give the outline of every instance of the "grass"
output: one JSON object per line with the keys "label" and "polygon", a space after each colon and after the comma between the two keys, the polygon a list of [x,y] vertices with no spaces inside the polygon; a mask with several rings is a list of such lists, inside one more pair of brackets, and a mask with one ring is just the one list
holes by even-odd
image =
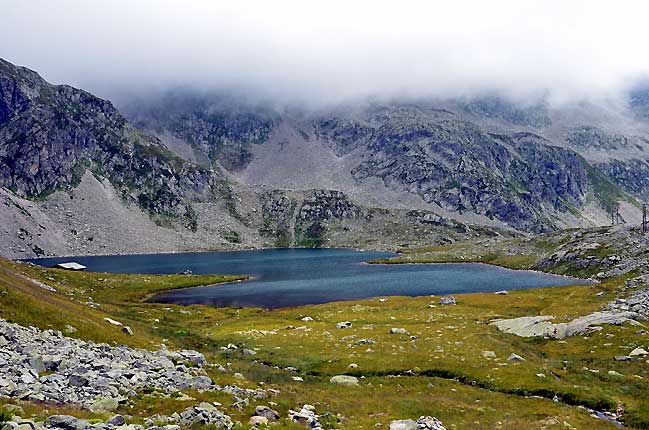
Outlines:
{"label": "grass", "polygon": [[[440,306],[438,297],[390,297],[266,311],[252,308],[237,309],[196,306],[185,307],[145,303],[146,298],[158,291],[241,279],[236,277],[120,275],[60,271],[0,259],[0,316],[20,323],[63,329],[69,324],[78,328],[75,337],[154,348],[164,342],[171,348],[192,348],[202,351],[215,366],[207,370],[219,385],[235,384],[249,388],[275,388],[281,393],[268,399],[254,400],[240,411],[231,407],[232,397],[222,393],[185,392],[195,400],[179,400],[143,391],[118,412],[132,415],[136,421],[155,413],[170,414],[202,401],[217,401],[244,428],[256,404],[270,404],[285,417],[288,410],[311,402],[330,428],[365,429],[380,425],[385,429],[391,420],[435,415],[451,429],[593,428],[614,429],[613,424],[593,418],[582,406],[611,410],[622,407],[628,428],[649,428],[649,378],[646,361],[618,362],[613,357],[629,353],[636,346],[648,346],[632,326],[603,326],[601,331],[562,340],[528,339],[498,332],[489,322],[493,319],[533,315],[554,315],[557,321],[574,318],[596,310],[619,294],[626,277],[610,278],[599,284],[515,291],[508,295],[480,294],[457,295],[458,305]],[[398,259],[383,262],[477,261],[515,268],[532,268],[566,242],[568,234],[534,240],[504,238],[483,243],[467,243],[403,250]],[[341,387],[329,383],[330,376],[344,373],[360,377],[359,387]],[[106,315],[132,326],[136,335],[128,337],[102,320]],[[58,293],[46,292],[18,275],[32,277],[55,287]],[[506,360],[512,352],[527,358],[519,364]],[[336,329],[336,321],[352,321],[352,329]],[[586,251],[605,257],[612,250],[605,248]],[[44,414],[42,405],[29,405],[33,414]],[[299,428],[283,419],[275,428]],[[392,327],[406,328],[407,334],[389,334]],[[574,267],[551,267],[551,271],[574,271]],[[256,350],[254,357],[241,354],[243,348]],[[238,347],[235,351],[221,349],[228,343]],[[356,344],[360,339],[372,339],[372,344]],[[484,358],[484,351],[493,351],[495,358]],[[234,378],[235,371],[244,374],[245,381]],[[92,309],[86,301],[100,305]],[[48,404],[50,414],[57,408]],[[307,315],[314,321],[301,321]],[[293,381],[299,375],[305,382]]]}

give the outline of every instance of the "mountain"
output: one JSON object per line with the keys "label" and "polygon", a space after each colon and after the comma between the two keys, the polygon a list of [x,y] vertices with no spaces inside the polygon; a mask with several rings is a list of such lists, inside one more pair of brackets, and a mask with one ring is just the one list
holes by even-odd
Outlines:
{"label": "mountain", "polygon": [[643,152],[647,144],[644,121],[631,114],[598,110],[590,105],[556,111],[540,101],[525,107],[494,96],[469,100],[427,100],[414,102],[366,103],[311,110],[275,107],[225,94],[176,90],[123,104],[118,112],[112,103],[67,85],[52,85],[31,70],[0,60],[0,217],[5,221],[0,236],[8,246],[1,251],[10,257],[53,254],[92,254],[216,249],[270,246],[356,246],[392,249],[407,243],[442,243],[479,235],[511,235],[609,223],[610,213],[618,207],[624,221],[638,220],[638,200],[649,193],[645,172],[649,168]]}
{"label": "mountain", "polygon": [[[428,210],[464,222],[500,226],[528,232],[537,232],[609,222],[611,210],[620,204],[625,219],[637,220],[639,199],[644,195],[643,184],[635,178],[612,172],[612,166],[638,164],[628,156],[630,148],[638,154],[645,150],[644,131],[634,129],[633,134],[617,132],[607,124],[620,124],[609,112],[600,112],[593,106],[580,106],[558,111],[541,102],[523,107],[493,96],[470,100],[433,101],[345,106],[315,111],[286,110],[273,112],[267,108],[251,105],[246,110],[239,101],[229,109],[228,98],[221,95],[195,94],[184,93],[181,99],[182,111],[159,108],[173,105],[174,92],[141,103],[124,106],[124,111],[140,128],[176,139],[175,147],[197,159],[208,158],[244,183],[252,186],[263,184],[279,188],[299,189],[325,187],[340,190],[366,203],[388,207],[408,206]],[[233,133],[228,157],[222,160],[217,154],[222,150],[224,117],[248,134]],[[232,158],[239,160],[236,166],[228,162]],[[192,124],[198,125],[193,132],[187,128]],[[152,110],[162,114],[147,116]]]}
{"label": "mountain", "polygon": [[134,202],[153,215],[185,217],[188,222],[192,222],[190,201],[204,201],[214,198],[218,177],[172,154],[156,139],[141,133],[130,125],[111,103],[69,86],[51,86],[34,72],[0,60],[0,184],[20,197],[43,199],[49,194],[59,189],[72,189],[79,184],[84,173],[88,170],[107,178],[125,200]]}
{"label": "mountain", "polygon": [[34,71],[0,61],[0,217],[4,221],[0,235],[5,245],[1,252],[10,257],[56,254],[93,254],[213,249],[270,246],[303,246],[364,244],[384,248],[395,247],[398,241],[446,240],[483,229],[468,230],[465,225],[425,211],[377,208],[352,201],[342,192],[325,189],[281,190],[241,184],[230,173],[246,162],[245,149],[253,142],[263,144],[274,123],[244,112],[218,116],[199,109],[192,113],[206,119],[179,123],[174,132],[198,147],[206,148],[207,156],[202,161],[182,158],[164,145],[170,142],[135,127],[107,101],[70,86],[49,84]]}

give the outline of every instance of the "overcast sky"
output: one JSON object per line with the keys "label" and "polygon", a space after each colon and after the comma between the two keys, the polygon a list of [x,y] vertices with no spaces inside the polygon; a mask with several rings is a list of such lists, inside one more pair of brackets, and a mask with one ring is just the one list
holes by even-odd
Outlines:
{"label": "overcast sky", "polygon": [[123,92],[143,92],[181,84],[213,89],[238,89],[283,101],[334,101],[367,96],[456,96],[498,90],[514,97],[547,94],[554,101],[607,97],[618,93],[635,78],[649,73],[649,24],[649,1],[510,0],[372,1],[334,0],[266,1],[130,0],[0,0],[0,57],[37,70],[52,82],[74,84],[109,98]]}

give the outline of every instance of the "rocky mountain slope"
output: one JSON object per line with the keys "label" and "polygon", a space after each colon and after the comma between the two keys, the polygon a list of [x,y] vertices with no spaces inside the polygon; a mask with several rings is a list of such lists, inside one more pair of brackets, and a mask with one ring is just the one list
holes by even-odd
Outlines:
{"label": "rocky mountain slope", "polygon": [[122,253],[276,246],[354,246],[392,248],[404,243],[444,243],[471,234],[511,234],[547,231],[568,227],[606,224],[618,204],[622,220],[632,222],[639,218],[638,199],[648,194],[643,172],[648,165],[639,155],[647,142],[639,125],[627,134],[609,128],[611,115],[597,115],[597,125],[578,126],[584,112],[562,115],[571,121],[557,120],[557,113],[542,103],[523,108],[497,98],[456,101],[358,105],[308,111],[296,108],[279,109],[262,104],[253,104],[229,95],[177,91],[123,105],[124,117],[110,102],[69,86],[49,84],[33,71],[0,60],[0,214],[5,221],[0,233],[6,244],[2,254],[14,257],[51,254]]}
{"label": "rocky mountain slope", "polygon": [[[636,197],[642,197],[645,185],[630,173],[641,160],[629,157],[630,152],[641,154],[646,144],[642,127],[634,122],[633,132],[623,133],[610,128],[609,124],[619,124],[610,112],[600,112],[591,106],[552,111],[544,102],[523,108],[495,97],[465,101],[430,101],[405,104],[373,104],[339,107],[309,112],[297,109],[280,111],[250,105],[247,111],[237,103],[230,112],[222,96],[205,94],[182,97],[183,113],[172,109],[171,113],[151,115],[151,110],[172,104],[173,92],[164,96],[125,106],[124,110],[140,127],[164,135],[170,135],[185,143],[183,151],[193,153],[196,158],[212,157],[212,163],[219,163],[240,181],[253,186],[262,184],[279,188],[302,189],[306,187],[338,189],[366,203],[386,207],[406,207],[430,210],[458,221],[502,226],[532,232],[606,223],[617,204],[621,204],[624,219],[635,221],[638,215]],[[214,156],[224,144],[221,128],[225,118],[239,126],[232,134],[230,151],[240,148],[239,163],[235,166]],[[191,124],[196,124],[189,139],[187,133]]]}

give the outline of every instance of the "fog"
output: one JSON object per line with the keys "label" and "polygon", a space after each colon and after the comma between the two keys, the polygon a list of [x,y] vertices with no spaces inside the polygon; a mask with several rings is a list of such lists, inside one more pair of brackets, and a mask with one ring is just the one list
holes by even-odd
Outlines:
{"label": "fog", "polygon": [[326,104],[368,97],[452,97],[499,93],[520,101],[542,96],[555,103],[584,99],[611,99],[649,72],[649,57],[645,46],[649,36],[649,27],[644,22],[649,14],[649,3],[637,1],[466,1],[274,1],[164,1],[0,0],[0,57],[36,70],[53,83],[70,83],[109,98],[128,97],[179,86],[210,90],[239,92],[284,103]]}

